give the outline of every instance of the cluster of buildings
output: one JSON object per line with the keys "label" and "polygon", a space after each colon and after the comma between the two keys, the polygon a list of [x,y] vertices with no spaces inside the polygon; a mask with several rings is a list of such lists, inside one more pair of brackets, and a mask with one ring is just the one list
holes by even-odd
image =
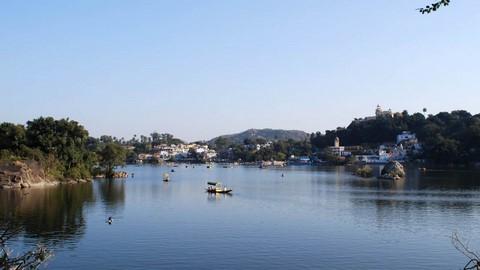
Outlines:
{"label": "cluster of buildings", "polygon": [[137,163],[141,163],[145,162],[154,161],[160,162],[161,161],[196,161],[200,160],[205,161],[209,161],[215,158],[217,155],[216,151],[212,149],[207,145],[191,143],[192,144],[173,144],[169,145],[165,144],[155,145],[150,153],[144,153],[138,154]]}
{"label": "cluster of buildings", "polygon": [[410,157],[421,153],[422,147],[415,134],[408,131],[404,131],[396,136],[396,142],[391,144],[383,144],[378,147],[378,149],[368,149],[366,150],[359,146],[341,146],[340,141],[338,137],[335,138],[334,145],[328,148],[329,152],[334,156],[341,158],[353,157],[356,161],[369,164],[382,164],[393,161],[405,162]]}
{"label": "cluster of buildings", "polygon": [[334,141],[334,145],[329,147],[329,151],[333,156],[342,157],[349,157],[353,155],[351,154],[362,150],[362,147],[358,146],[341,146],[340,144],[340,140],[337,136]]}

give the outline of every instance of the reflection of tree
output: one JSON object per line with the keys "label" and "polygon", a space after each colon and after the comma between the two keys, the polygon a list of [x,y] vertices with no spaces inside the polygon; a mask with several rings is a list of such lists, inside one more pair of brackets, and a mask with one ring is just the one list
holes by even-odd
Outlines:
{"label": "reflection of tree", "polygon": [[125,200],[125,180],[105,179],[97,182],[99,188],[99,192],[102,199],[108,209],[113,210],[120,206],[124,204]]}
{"label": "reflection of tree", "polygon": [[[441,213],[448,213],[452,211],[468,216],[472,215],[475,209],[476,201],[471,199],[477,197],[478,181],[479,174],[472,171],[432,170],[422,173],[415,167],[409,167],[407,171],[407,175],[405,179],[392,181],[388,180],[366,179],[362,179],[349,182],[349,185],[354,188],[349,191],[351,195],[350,199],[354,207],[374,207],[376,211],[377,223],[380,225],[386,224],[391,221],[400,216],[409,217],[405,213],[413,212],[438,211]],[[403,224],[408,224],[408,218],[402,220]]]}
{"label": "reflection of tree", "polygon": [[43,240],[53,242],[77,238],[84,233],[85,227],[85,221],[83,217],[83,207],[85,203],[94,201],[93,190],[91,184],[78,184],[76,185],[62,185],[57,187],[25,190],[8,190],[2,191],[0,198],[0,216],[5,219],[13,221],[24,231],[27,237],[38,237]]}

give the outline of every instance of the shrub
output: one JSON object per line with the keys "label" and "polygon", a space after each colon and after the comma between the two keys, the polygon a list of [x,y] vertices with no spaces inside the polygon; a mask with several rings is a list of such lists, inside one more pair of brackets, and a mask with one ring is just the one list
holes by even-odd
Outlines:
{"label": "shrub", "polygon": [[373,170],[370,166],[366,165],[362,167],[361,167],[356,170],[355,174],[362,177],[368,178],[373,176]]}

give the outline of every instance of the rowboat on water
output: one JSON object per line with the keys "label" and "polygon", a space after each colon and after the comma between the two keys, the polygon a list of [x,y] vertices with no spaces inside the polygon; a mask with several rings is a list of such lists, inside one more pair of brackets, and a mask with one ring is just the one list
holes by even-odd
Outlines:
{"label": "rowboat on water", "polygon": [[228,193],[232,192],[232,189],[222,185],[220,182],[207,182],[208,186],[206,189],[207,192],[212,193]]}

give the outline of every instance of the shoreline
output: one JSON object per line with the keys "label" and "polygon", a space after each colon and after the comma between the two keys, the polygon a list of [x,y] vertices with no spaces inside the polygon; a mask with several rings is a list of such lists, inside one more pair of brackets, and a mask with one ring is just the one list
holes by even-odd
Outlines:
{"label": "shoreline", "polygon": [[33,183],[24,183],[8,184],[0,185],[0,190],[17,190],[34,188],[35,189],[41,188],[52,187],[60,185],[64,185],[75,184],[86,183],[93,182],[94,179],[68,179],[64,180],[50,180]]}

